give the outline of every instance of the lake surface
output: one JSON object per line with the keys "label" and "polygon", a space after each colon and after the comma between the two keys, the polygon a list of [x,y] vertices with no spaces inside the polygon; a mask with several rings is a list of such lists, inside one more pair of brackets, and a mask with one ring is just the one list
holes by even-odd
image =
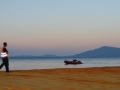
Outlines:
{"label": "lake surface", "polygon": [[[75,58],[28,58],[22,59],[18,58],[18,59],[13,58],[15,59],[10,58],[9,60],[9,64],[10,70],[23,70],[38,69],[45,69],[60,68],[82,68],[93,67],[97,67],[112,66],[120,66],[120,58],[76,58],[76,59],[81,61],[84,64],[72,65],[66,65],[64,64],[64,60],[72,60]],[[5,67],[4,67],[0,70],[5,70]],[[2,61],[0,58],[0,63],[1,65]]]}

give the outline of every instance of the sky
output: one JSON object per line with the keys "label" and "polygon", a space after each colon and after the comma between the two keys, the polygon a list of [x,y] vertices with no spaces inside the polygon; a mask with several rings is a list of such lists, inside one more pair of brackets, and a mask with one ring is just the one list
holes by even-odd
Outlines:
{"label": "sky", "polygon": [[13,56],[18,55],[36,55],[53,54],[61,56],[68,55],[72,55],[76,54],[104,46],[107,46],[120,47],[120,0],[0,0],[0,47],[4,46],[3,45],[3,41],[8,43],[8,47],[7,48],[9,52],[9,55]]}

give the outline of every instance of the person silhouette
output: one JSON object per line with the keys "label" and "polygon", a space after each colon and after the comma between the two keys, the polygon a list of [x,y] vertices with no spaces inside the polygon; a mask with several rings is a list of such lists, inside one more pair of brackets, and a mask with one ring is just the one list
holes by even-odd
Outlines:
{"label": "person silhouette", "polygon": [[5,42],[4,41],[3,46],[1,50],[2,65],[1,63],[0,68],[1,69],[5,64],[6,72],[9,72],[9,63],[8,54],[8,50],[5,48],[7,47],[7,43]]}

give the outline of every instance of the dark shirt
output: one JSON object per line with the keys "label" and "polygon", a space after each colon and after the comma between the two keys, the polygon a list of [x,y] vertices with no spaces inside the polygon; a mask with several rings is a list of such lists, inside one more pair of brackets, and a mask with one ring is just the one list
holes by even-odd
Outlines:
{"label": "dark shirt", "polygon": [[3,52],[6,52],[8,55],[8,50],[5,48],[3,48]]}

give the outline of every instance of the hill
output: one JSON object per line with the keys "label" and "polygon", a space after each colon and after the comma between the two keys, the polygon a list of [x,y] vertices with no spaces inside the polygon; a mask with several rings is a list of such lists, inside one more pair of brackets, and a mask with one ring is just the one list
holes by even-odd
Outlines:
{"label": "hill", "polygon": [[66,56],[58,56],[51,54],[47,54],[40,56],[35,56],[31,55],[33,56],[29,55],[15,56],[9,57],[12,58],[120,58],[120,48],[107,46],[105,46],[92,50],[87,51],[79,54]]}
{"label": "hill", "polygon": [[88,51],[78,54],[75,55],[75,57],[79,57],[88,58],[86,57],[91,58],[116,58],[120,57],[120,48],[112,47],[106,46],[102,46],[104,47],[100,47],[100,48]]}

